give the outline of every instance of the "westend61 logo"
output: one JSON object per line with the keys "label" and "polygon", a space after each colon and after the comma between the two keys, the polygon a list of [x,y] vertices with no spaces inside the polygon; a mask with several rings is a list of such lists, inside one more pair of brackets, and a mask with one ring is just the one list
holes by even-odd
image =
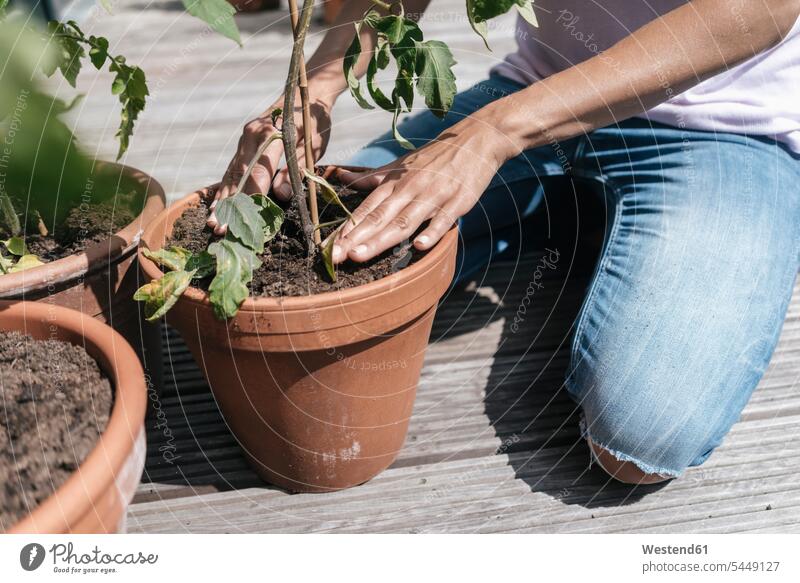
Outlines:
{"label": "westend61 logo", "polygon": [[160,556],[156,554],[145,554],[141,552],[121,553],[104,553],[97,545],[88,552],[76,552],[73,543],[64,544],[59,543],[52,545],[47,552],[42,545],[37,543],[26,544],[20,551],[20,566],[27,571],[33,571],[41,567],[48,555],[52,561],[53,572],[60,573],[84,574],[95,573],[106,574],[118,572],[117,566],[124,565],[146,565],[155,564]]}

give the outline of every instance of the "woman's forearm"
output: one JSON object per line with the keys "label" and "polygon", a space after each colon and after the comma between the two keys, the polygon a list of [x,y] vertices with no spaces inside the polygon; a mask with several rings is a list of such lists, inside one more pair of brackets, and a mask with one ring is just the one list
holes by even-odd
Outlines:
{"label": "woman's forearm", "polygon": [[528,149],[570,138],[642,113],[699,83],[777,44],[793,26],[800,12],[800,0],[694,0],[647,24],[603,53],[487,106],[475,115],[482,124],[497,129],[496,142],[504,161]]}
{"label": "woman's forearm", "polygon": [[[334,23],[326,33],[318,48],[308,62],[307,67],[310,84],[314,86],[317,93],[323,92],[326,98],[332,100],[347,89],[347,84],[343,74],[343,58],[355,34],[353,23],[361,19],[366,11],[372,8],[383,14],[387,11],[381,7],[384,3],[371,0],[352,0],[345,2]],[[366,73],[370,55],[375,45],[375,33],[368,27],[362,27],[360,35],[362,54],[354,69],[359,78]],[[407,13],[422,14],[431,0],[406,0],[402,3]]]}

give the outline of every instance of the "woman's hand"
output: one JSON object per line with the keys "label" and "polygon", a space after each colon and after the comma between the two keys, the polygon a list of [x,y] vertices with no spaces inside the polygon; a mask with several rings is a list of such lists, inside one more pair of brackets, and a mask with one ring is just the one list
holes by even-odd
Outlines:
{"label": "woman's hand", "polygon": [[[211,207],[212,211],[207,223],[219,235],[224,234],[226,225],[219,225],[213,209],[219,201],[235,193],[239,183],[259,147],[279,130],[272,123],[272,111],[283,108],[283,96],[278,101],[266,110],[263,114],[246,124],[238,144],[237,151],[229,165]],[[283,142],[277,138],[267,148],[257,162],[244,186],[244,193],[267,193],[271,185],[274,195],[286,201],[291,197],[292,192],[286,168],[278,170],[278,165],[283,153]],[[331,122],[330,114],[335,96],[328,99],[316,98],[310,95],[310,115],[312,143],[312,151],[316,161],[324,154],[329,141]],[[299,165],[303,166],[305,162],[305,144],[303,138],[302,115],[299,94],[296,101],[295,121],[298,135],[297,150]],[[279,127],[281,122],[279,117],[277,121]]]}
{"label": "woman's hand", "polygon": [[361,173],[340,170],[338,178],[353,188],[372,191],[354,213],[355,225],[349,221],[341,230],[333,251],[333,261],[338,264],[348,258],[360,262],[366,261],[410,238],[425,221],[430,221],[426,228],[414,238],[413,245],[420,250],[427,250],[434,246],[456,221],[475,205],[498,169],[509,157],[509,142],[476,119],[467,118],[447,130],[434,141],[379,169]]}

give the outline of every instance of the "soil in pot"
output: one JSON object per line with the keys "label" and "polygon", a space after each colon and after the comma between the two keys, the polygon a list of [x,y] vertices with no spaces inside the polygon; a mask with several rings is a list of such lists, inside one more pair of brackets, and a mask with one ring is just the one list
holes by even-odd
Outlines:
{"label": "soil in pot", "polygon": [[[51,262],[83,251],[90,246],[108,239],[135,219],[141,206],[141,193],[133,190],[123,194],[117,194],[114,198],[93,203],[87,203],[71,208],[63,219],[54,227],[45,226],[46,234],[42,234],[36,222],[28,221],[24,236],[28,252],[37,256],[44,262]],[[6,239],[12,235],[0,227],[0,238]]]}
{"label": "soil in pot", "polygon": [[[334,291],[358,286],[378,280],[419,260],[425,254],[412,247],[410,240],[365,263],[346,262],[337,266],[337,282],[331,282],[319,253],[315,257],[313,264],[309,266],[302,240],[302,229],[298,211],[295,206],[287,203],[280,203],[286,215],[281,230],[275,238],[268,243],[264,253],[260,257],[263,263],[255,272],[249,287],[252,296],[273,297],[300,296]],[[212,195],[197,206],[189,207],[174,224],[171,238],[166,244],[182,247],[196,253],[205,250],[210,242],[218,238],[206,225]],[[366,194],[356,192],[331,181],[346,206],[353,211],[366,198]],[[324,205],[320,199],[320,222],[324,223],[346,218],[345,212],[335,204]],[[321,238],[327,237],[337,227],[333,226],[321,229]],[[207,291],[211,279],[198,282],[198,287]]]}
{"label": "soil in pot", "polygon": [[0,333],[0,397],[3,401],[0,416],[0,475],[4,477],[0,490],[0,531],[7,529],[52,494],[78,467],[92,450],[107,425],[113,402],[112,384],[95,361],[82,347],[58,340],[37,340],[14,331]]}

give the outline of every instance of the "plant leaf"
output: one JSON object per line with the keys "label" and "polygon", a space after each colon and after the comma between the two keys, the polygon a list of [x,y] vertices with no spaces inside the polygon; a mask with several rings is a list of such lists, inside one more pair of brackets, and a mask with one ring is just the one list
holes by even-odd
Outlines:
{"label": "plant leaf", "polygon": [[446,44],[440,41],[432,40],[423,42],[417,44],[416,56],[417,90],[424,96],[427,107],[438,117],[444,118],[451,107],[457,91],[454,75],[452,69],[456,62]]}
{"label": "plant leaf", "polygon": [[172,271],[181,271],[186,269],[187,262],[192,254],[189,250],[178,246],[172,246],[168,249],[160,249],[153,251],[144,248],[143,252],[144,256],[160,266]]}
{"label": "plant leaf", "polygon": [[[76,81],[81,69],[82,59],[85,55],[85,51],[82,45],[74,36],[82,37],[80,30],[75,26],[75,36],[69,25],[54,21],[48,23],[49,42],[53,43],[56,49],[55,53],[58,57],[57,66],[65,79],[72,87],[76,87]],[[44,73],[49,76],[56,70],[50,65],[43,69]]]}
{"label": "plant leaf", "polygon": [[45,264],[36,255],[30,254],[26,254],[21,257],[18,260],[8,271],[11,273],[19,272],[40,266]]}
{"label": "plant leaf", "polygon": [[333,186],[324,178],[311,173],[306,169],[303,170],[306,178],[318,184],[321,188],[321,196],[325,202],[336,204],[341,207],[350,218],[353,218],[350,212],[341,200]]}
{"label": "plant leaf", "polygon": [[354,71],[355,66],[360,56],[362,49],[360,39],[360,31],[363,24],[369,16],[371,10],[362,20],[354,23],[355,31],[355,35],[345,54],[343,62],[343,70],[349,90],[354,99],[359,106],[364,109],[374,109],[372,105],[365,99],[361,93],[360,82]]}
{"label": "plant leaf", "polygon": [[216,274],[209,287],[209,297],[216,316],[222,320],[235,316],[238,312],[240,305],[249,295],[247,284],[251,281],[254,269],[258,266],[260,262],[256,254],[240,242],[232,238],[229,234],[225,239],[212,243],[207,251],[216,258]]}
{"label": "plant leaf", "polygon": [[336,270],[332,259],[333,249],[338,232],[338,229],[328,237],[322,249],[322,256],[324,265],[327,272],[334,284],[337,280]]}
{"label": "plant leaf", "polygon": [[134,130],[134,126],[140,112],[144,110],[146,102],[146,98],[149,94],[145,73],[141,68],[128,65],[123,57],[116,57],[108,69],[117,75],[112,84],[112,93],[118,95],[122,105],[119,130],[116,135],[120,142],[117,159],[121,158],[128,148],[130,138]]}
{"label": "plant leaf", "polygon": [[235,8],[225,0],[181,0],[188,13],[204,21],[210,28],[235,42],[241,46],[241,41],[239,29],[233,17],[236,12]]}
{"label": "plant leaf", "polygon": [[93,46],[89,49],[89,56],[92,63],[96,69],[100,70],[109,56],[108,53],[109,41],[103,37],[97,37],[91,36],[90,40]]}
{"label": "plant leaf", "polygon": [[214,257],[205,250],[198,254],[191,254],[186,263],[186,269],[194,272],[193,279],[203,279],[214,274],[216,267]]}
{"label": "plant leaf", "polygon": [[400,98],[405,105],[405,111],[409,111],[413,108],[414,92],[414,76],[416,68],[416,62],[417,44],[423,40],[422,32],[414,21],[406,21],[405,33],[400,42],[390,47],[391,52],[397,63],[397,73],[393,95],[393,102],[396,107]]}
{"label": "plant leaf", "polygon": [[400,107],[398,106],[394,112],[392,124],[392,130],[394,139],[405,149],[410,150],[417,149],[414,145],[404,137],[401,135],[397,127],[398,119],[400,112]]}
{"label": "plant leaf", "polygon": [[370,94],[377,105],[381,108],[387,111],[393,111],[394,107],[393,103],[381,90],[374,81],[378,70],[385,69],[389,61],[389,46],[383,39],[379,39],[378,43],[375,48],[374,53],[369,63],[367,73],[367,87]]}
{"label": "plant leaf", "polygon": [[149,321],[156,320],[165,315],[188,287],[194,275],[194,271],[170,271],[158,280],[154,280],[138,289],[133,296],[135,301],[145,301],[145,318]]}
{"label": "plant leaf", "polygon": [[533,26],[538,28],[539,26],[538,20],[534,11],[533,6],[534,0],[523,0],[523,2],[517,4],[516,8],[520,16]]}
{"label": "plant leaf", "polygon": [[8,251],[10,253],[18,257],[24,256],[28,253],[24,238],[20,237],[12,237],[4,241],[1,241]]}
{"label": "plant leaf", "polygon": [[474,31],[482,38],[487,49],[491,50],[488,41],[488,26],[487,21],[506,13],[515,5],[520,13],[527,21],[534,23],[528,18],[532,17],[534,22],[536,18],[531,6],[532,0],[466,0],[467,13],[470,24]]}
{"label": "plant leaf", "polygon": [[256,204],[261,208],[261,216],[265,223],[264,231],[265,243],[273,239],[279,231],[284,221],[284,214],[283,209],[266,196],[260,195],[255,195],[251,197]]}
{"label": "plant leaf", "polygon": [[237,238],[247,247],[261,254],[264,249],[266,223],[261,214],[262,208],[248,195],[241,192],[222,200],[216,207],[216,213],[219,224],[228,226],[228,231]]}

